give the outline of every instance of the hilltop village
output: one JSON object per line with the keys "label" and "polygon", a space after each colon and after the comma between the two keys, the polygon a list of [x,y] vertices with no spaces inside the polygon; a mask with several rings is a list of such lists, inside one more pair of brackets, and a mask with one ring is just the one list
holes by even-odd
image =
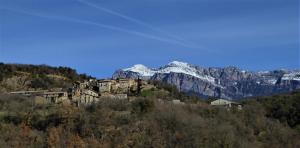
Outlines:
{"label": "hilltop village", "polygon": [[[35,103],[47,103],[64,104],[77,106],[88,105],[95,103],[104,98],[115,99],[126,99],[130,101],[131,98],[127,96],[134,96],[140,94],[141,91],[148,90],[155,88],[155,86],[142,79],[103,79],[99,80],[95,79],[89,79],[91,80],[86,80],[82,82],[78,81],[72,84],[74,86],[66,91],[40,90],[38,91],[22,91],[12,92],[9,94],[15,94],[28,96],[35,97]],[[232,106],[241,110],[242,106],[239,103],[228,100],[218,99],[209,103],[213,106],[223,106],[227,108],[231,108]],[[174,104],[181,105],[186,104],[175,98],[174,100],[169,101]],[[158,101],[163,102],[160,98]]]}
{"label": "hilltop village", "polygon": [[[128,96],[131,95],[139,94],[142,89],[147,89],[154,87],[147,83],[147,82],[140,79],[103,79],[99,80],[95,79],[91,79],[82,82],[78,81],[74,83],[72,88],[71,88],[66,91],[53,91],[49,90],[27,91],[23,91],[11,92],[11,94],[16,94],[28,96],[32,96],[41,102],[52,103],[59,103],[70,104],[78,106],[83,105],[87,105],[98,101],[103,98],[122,99],[128,99]],[[57,89],[60,90],[62,89]]]}

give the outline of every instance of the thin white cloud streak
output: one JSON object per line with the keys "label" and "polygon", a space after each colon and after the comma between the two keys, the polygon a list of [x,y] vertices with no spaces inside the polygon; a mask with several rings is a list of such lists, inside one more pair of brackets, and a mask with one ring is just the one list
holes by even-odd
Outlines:
{"label": "thin white cloud streak", "polygon": [[103,7],[100,6],[93,3],[89,2],[85,0],[77,0],[77,1],[90,7],[92,7],[105,12],[122,18],[128,21],[130,21],[142,26],[143,26],[152,30],[163,34],[169,37],[177,40],[181,42],[184,42],[188,44],[192,47],[197,48],[195,45],[191,45],[195,43],[193,43],[184,39],[181,37],[173,35],[159,28],[155,27],[150,24],[145,22],[129,16],[123,14],[107,8]]}
{"label": "thin white cloud streak", "polygon": [[160,37],[144,33],[136,31],[125,29],[113,26],[95,22],[78,19],[68,17],[54,16],[47,15],[30,12],[22,10],[20,10],[9,8],[0,8],[1,9],[10,11],[24,14],[28,15],[35,16],[43,18],[53,19],[63,21],[73,22],[76,23],[92,25],[107,29],[116,31],[120,32],[124,32],[129,34],[133,34],[134,35],[139,36],[150,39],[157,40],[163,42],[179,45],[185,47],[192,48],[196,48],[194,47],[193,47],[184,43],[183,43],[165,38]]}

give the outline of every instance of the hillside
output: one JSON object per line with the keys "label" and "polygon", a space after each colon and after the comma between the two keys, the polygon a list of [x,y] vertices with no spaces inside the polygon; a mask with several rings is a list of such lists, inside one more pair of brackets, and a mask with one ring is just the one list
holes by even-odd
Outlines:
{"label": "hillside", "polygon": [[5,92],[23,90],[47,89],[54,88],[67,88],[71,86],[73,82],[77,80],[81,80],[90,78],[91,77],[84,74],[79,74],[73,69],[66,67],[53,67],[45,65],[36,65],[14,64],[8,64],[0,63],[0,92]]}
{"label": "hillside", "polygon": [[[251,148],[256,147],[280,147],[291,148],[300,146],[300,129],[299,118],[300,110],[299,103],[300,93],[299,91],[291,93],[269,97],[258,98],[244,101],[242,110],[228,109],[221,107],[214,107],[203,101],[198,98],[194,99],[178,93],[173,88],[166,85],[155,84],[159,89],[152,90],[148,90],[137,96],[131,96],[132,101],[113,99],[103,99],[96,103],[91,105],[78,107],[55,104],[40,104],[35,102],[33,98],[11,95],[0,95],[0,145],[6,147],[115,147],[207,147],[211,148],[216,147],[247,147]],[[157,100],[162,99],[168,100],[173,98],[177,99],[184,98],[185,103],[183,106]]]}

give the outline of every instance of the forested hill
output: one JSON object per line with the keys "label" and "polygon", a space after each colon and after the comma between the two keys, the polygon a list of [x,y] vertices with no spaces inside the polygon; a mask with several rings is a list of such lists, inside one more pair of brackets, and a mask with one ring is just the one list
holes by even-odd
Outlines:
{"label": "forested hill", "polygon": [[287,125],[293,128],[296,128],[300,133],[300,90],[297,90],[290,93],[286,93],[277,95],[261,97],[251,98],[245,101],[245,104],[259,103],[263,106],[265,111],[265,115],[270,118],[276,119],[282,123]]}
{"label": "forested hill", "polygon": [[74,69],[66,67],[54,67],[46,65],[38,65],[16,64],[8,64],[0,63],[0,92],[19,90],[36,89],[47,89],[55,87],[61,87],[63,88],[69,86],[73,82],[77,80],[87,79],[91,77],[84,74],[78,74]]}

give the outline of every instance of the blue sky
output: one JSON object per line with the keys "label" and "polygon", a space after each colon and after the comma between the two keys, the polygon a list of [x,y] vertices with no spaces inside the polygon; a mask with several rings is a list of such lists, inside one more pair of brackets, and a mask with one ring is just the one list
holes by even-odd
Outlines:
{"label": "blue sky", "polygon": [[0,61],[8,63],[44,64],[56,66],[67,66],[77,69],[78,72],[90,74],[99,78],[108,77],[117,69],[131,66],[135,64],[143,64],[150,67],[157,67],[165,64],[173,60],[178,60],[205,67],[222,67],[231,65],[252,71],[276,69],[280,68],[293,69],[300,67],[299,54],[299,0],[129,0],[21,0],[0,0]]}

